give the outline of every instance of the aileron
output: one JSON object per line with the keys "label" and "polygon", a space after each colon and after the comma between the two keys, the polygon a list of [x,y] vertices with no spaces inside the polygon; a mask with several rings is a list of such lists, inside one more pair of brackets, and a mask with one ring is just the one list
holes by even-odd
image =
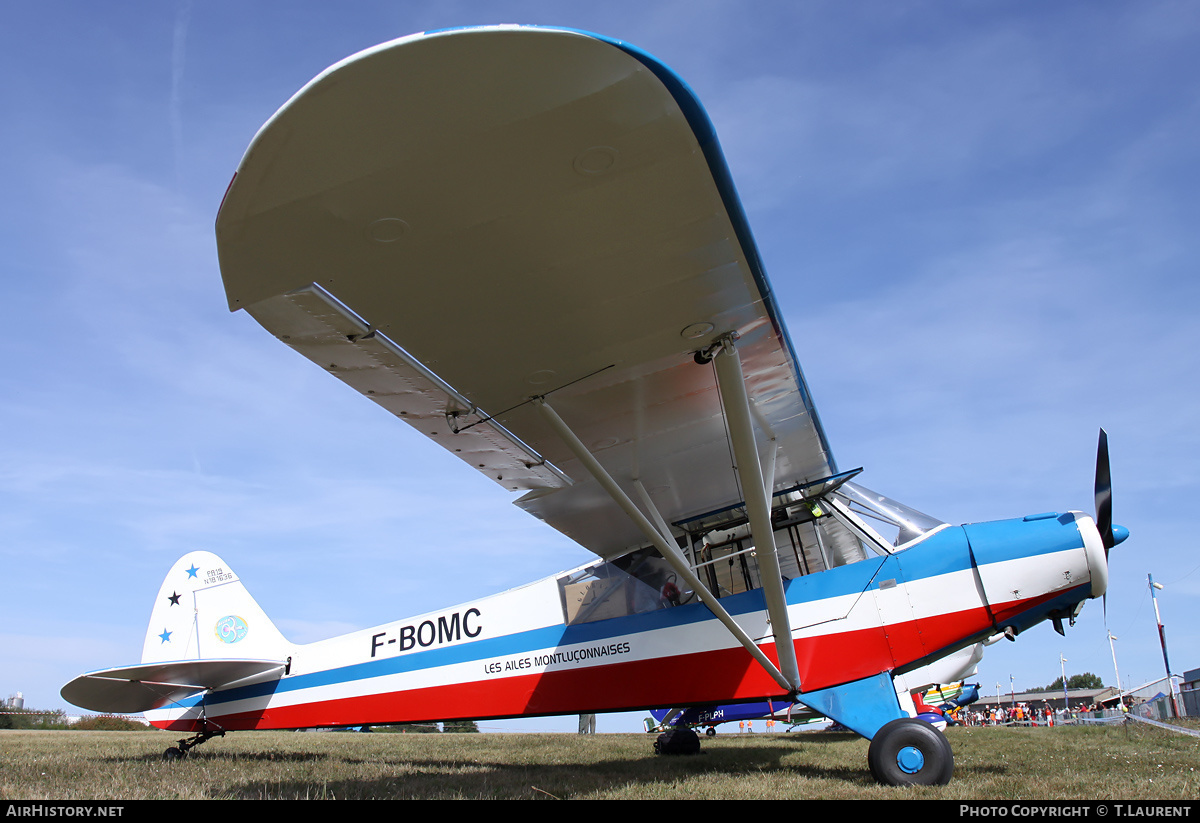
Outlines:
{"label": "aileron", "polygon": [[[470,401],[418,361],[319,286],[314,285],[255,304],[246,311],[290,347],[431,438],[509,490],[564,487],[571,481],[542,457],[494,421],[485,420]],[[449,419],[460,416],[474,424],[468,429],[461,429]]]}

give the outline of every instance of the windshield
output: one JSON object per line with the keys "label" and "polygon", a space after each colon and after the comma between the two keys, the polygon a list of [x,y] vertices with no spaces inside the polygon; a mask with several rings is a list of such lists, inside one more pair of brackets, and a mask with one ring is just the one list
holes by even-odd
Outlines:
{"label": "windshield", "polygon": [[904,546],[945,525],[944,522],[852,482],[845,482],[834,495],[847,504],[856,515],[868,518],[873,529],[894,547]]}

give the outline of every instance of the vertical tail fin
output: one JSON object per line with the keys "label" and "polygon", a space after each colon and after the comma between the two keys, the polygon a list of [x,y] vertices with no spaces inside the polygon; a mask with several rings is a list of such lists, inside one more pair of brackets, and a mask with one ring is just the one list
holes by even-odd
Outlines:
{"label": "vertical tail fin", "polygon": [[261,659],[284,660],[290,655],[293,647],[281,634],[243,586],[238,577],[222,559],[209,552],[194,550],[175,563],[163,583],[153,608],[143,647],[142,663],[210,659]]}

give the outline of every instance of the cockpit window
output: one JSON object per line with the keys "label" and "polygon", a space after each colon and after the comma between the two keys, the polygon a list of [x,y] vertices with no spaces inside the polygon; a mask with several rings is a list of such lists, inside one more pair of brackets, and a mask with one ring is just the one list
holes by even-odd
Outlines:
{"label": "cockpit window", "polygon": [[[797,578],[892,553],[947,525],[938,520],[847,480],[859,470],[774,494],[771,520],[780,571],[785,579]],[[697,599],[654,546],[644,546],[612,561],[597,561],[558,578],[565,620],[570,625],[676,607]],[[740,504],[672,524],[678,548],[702,584],[718,599],[762,587],[753,535],[745,509]]]}
{"label": "cockpit window", "polygon": [[690,602],[694,595],[678,578],[677,574],[653,547],[645,547],[610,562],[596,562],[566,574],[558,579],[566,623],[571,625],[664,609]]}

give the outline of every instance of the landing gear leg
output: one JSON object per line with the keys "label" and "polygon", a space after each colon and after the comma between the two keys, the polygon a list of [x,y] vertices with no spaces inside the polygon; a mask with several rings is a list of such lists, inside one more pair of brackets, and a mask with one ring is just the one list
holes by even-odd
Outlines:
{"label": "landing gear leg", "polygon": [[868,754],[868,762],[872,774],[878,782],[888,785],[946,785],[953,775],[953,755],[951,747],[943,734],[924,721],[911,718],[901,718],[887,723],[872,738]]}

